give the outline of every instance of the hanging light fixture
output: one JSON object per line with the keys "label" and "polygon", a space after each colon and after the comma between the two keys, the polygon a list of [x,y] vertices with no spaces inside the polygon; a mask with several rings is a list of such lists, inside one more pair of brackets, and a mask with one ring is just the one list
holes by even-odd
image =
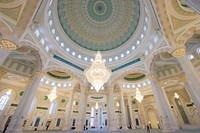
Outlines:
{"label": "hanging light fixture", "polygon": [[95,57],[95,59],[92,63],[92,66],[84,71],[84,73],[87,79],[92,85],[93,87],[94,85],[95,90],[98,92],[104,84],[105,83],[107,82],[110,77],[112,73],[111,70],[106,67],[102,59],[102,57],[100,53],[100,51],[98,51]]}
{"label": "hanging light fixture", "polygon": [[118,101],[116,104],[117,108],[118,107],[120,106]]}
{"label": "hanging light fixture", "polygon": [[98,107],[98,102],[96,102],[95,108],[97,111]]}
{"label": "hanging light fixture", "polygon": [[142,95],[138,88],[136,88],[136,94],[135,98],[138,102],[142,103],[140,102],[142,101],[144,96]]}
{"label": "hanging light fixture", "polygon": [[179,95],[176,93],[174,93],[174,97],[177,99],[179,99]]}
{"label": "hanging light fixture", "polygon": [[54,87],[54,88],[48,96],[50,101],[51,102],[57,98],[56,91],[56,87]]}

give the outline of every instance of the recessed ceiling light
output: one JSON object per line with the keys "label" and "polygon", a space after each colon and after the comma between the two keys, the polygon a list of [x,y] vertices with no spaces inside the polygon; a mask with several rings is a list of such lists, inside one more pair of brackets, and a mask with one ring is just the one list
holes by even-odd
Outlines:
{"label": "recessed ceiling light", "polygon": [[43,46],[44,44],[44,40],[43,37],[40,41]]}
{"label": "recessed ceiling light", "polygon": [[130,52],[131,51],[127,50],[126,54],[129,54]]}
{"label": "recessed ceiling light", "polygon": [[84,60],[87,61],[89,59],[86,57],[84,57]]}
{"label": "recessed ceiling light", "polygon": [[140,43],[140,41],[138,39],[136,43],[138,46]]}
{"label": "recessed ceiling light", "polygon": [[75,56],[76,53],[75,52],[71,52],[73,53],[71,54]]}
{"label": "recessed ceiling light", "polygon": [[66,48],[66,51],[69,52],[71,50],[68,48]]}
{"label": "recessed ceiling light", "polygon": [[60,37],[59,39],[59,36],[56,36],[56,40],[59,41]]}
{"label": "recessed ceiling light", "polygon": [[53,27],[52,32],[54,35],[55,33],[55,29]]}
{"label": "recessed ceiling light", "polygon": [[62,42],[61,41],[61,46],[64,47],[64,43]]}
{"label": "recessed ceiling light", "polygon": [[132,50],[135,50],[135,46],[132,46]]}

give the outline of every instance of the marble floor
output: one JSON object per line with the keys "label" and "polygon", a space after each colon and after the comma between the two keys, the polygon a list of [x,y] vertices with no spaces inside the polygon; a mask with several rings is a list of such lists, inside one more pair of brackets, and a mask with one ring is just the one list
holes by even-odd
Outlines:
{"label": "marble floor", "polygon": [[[76,132],[73,130],[69,130],[71,131],[24,131],[24,133],[72,133]],[[136,129],[134,130],[119,130],[112,132],[114,133],[147,133],[146,130],[142,129]],[[95,129],[91,130],[87,130],[80,133],[112,133],[111,131],[107,130],[99,129]],[[189,130],[180,130],[176,133],[200,133],[200,129],[191,129]],[[155,130],[151,130],[151,133],[162,133],[162,130],[154,129]]]}

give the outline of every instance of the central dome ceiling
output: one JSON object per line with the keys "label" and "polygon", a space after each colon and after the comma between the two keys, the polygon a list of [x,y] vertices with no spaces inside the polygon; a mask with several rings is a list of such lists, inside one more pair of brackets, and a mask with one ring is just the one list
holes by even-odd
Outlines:
{"label": "central dome ceiling", "polygon": [[138,24],[140,15],[140,9],[139,0],[58,0],[58,15],[61,25],[68,36],[77,44],[87,49],[97,51],[97,50],[104,51],[113,49],[123,44],[132,36],[136,29]]}

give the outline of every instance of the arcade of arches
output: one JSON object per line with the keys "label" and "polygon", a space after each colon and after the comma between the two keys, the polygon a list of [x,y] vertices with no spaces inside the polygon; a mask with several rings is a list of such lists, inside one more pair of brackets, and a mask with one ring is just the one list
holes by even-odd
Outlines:
{"label": "arcade of arches", "polygon": [[[195,129],[200,129],[200,15],[200,0],[98,0],[0,0],[0,132],[13,133],[21,133],[26,130],[37,131],[53,130],[66,132],[69,130],[76,131],[91,130],[96,129],[100,130],[115,131],[140,130],[155,129],[167,133],[178,132],[181,130]],[[94,88],[87,80],[84,74],[84,70],[90,67],[98,50],[101,52],[103,61],[107,67],[113,72],[107,83],[97,92]]]}

